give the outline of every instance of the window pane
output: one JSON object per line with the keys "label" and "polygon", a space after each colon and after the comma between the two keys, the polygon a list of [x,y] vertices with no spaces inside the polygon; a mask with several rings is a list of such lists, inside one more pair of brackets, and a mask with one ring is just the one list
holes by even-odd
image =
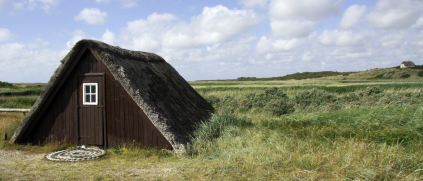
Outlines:
{"label": "window pane", "polygon": [[91,96],[91,102],[95,102],[96,100],[96,95],[94,94],[92,95]]}
{"label": "window pane", "polygon": [[89,103],[90,101],[91,103],[90,99],[90,95],[85,95],[85,102]]}
{"label": "window pane", "polygon": [[88,85],[86,86],[85,87],[85,93],[91,93],[89,92],[90,90],[90,86]]}
{"label": "window pane", "polygon": [[95,91],[96,86],[94,85],[93,85],[91,87],[91,93],[96,93],[96,89]]}

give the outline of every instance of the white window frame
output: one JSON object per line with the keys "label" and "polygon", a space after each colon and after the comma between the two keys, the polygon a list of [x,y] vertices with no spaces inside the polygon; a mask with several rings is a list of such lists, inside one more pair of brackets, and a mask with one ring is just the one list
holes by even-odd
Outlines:
{"label": "white window frame", "polygon": [[[98,83],[83,83],[83,105],[98,105]],[[92,100],[89,102],[86,101],[86,95],[89,95],[91,99],[91,95],[95,95],[96,97],[96,99],[94,103]],[[86,93],[86,86],[89,86],[90,88],[90,92],[91,90],[91,86],[95,86],[95,93],[90,93],[92,92]]]}

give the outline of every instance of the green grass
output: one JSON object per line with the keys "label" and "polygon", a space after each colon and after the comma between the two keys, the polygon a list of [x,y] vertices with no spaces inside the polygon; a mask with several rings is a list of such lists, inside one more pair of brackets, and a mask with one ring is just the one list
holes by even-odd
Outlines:
{"label": "green grass", "polygon": [[0,108],[31,108],[38,98],[39,97],[19,97],[5,98],[0,97]]}
{"label": "green grass", "polygon": [[11,96],[30,96],[39,95],[43,89],[45,85],[37,84],[12,84],[8,83],[0,82],[0,97]]}
{"label": "green grass", "polygon": [[382,79],[380,78],[382,78],[384,74],[380,74],[374,77],[368,79],[370,80]]}
{"label": "green grass", "polygon": [[405,75],[401,75],[400,78],[404,78],[402,79],[408,78],[412,75],[409,74],[403,74]]}
{"label": "green grass", "polygon": [[[366,85],[364,84],[362,85],[356,85],[334,86],[294,86],[278,87],[281,89],[285,91],[302,90],[306,90],[316,88],[314,89],[319,89],[335,93],[343,93],[354,92],[354,91],[366,89],[370,85]],[[224,91],[236,91],[240,92],[245,91],[255,91],[259,90],[263,91],[269,88],[270,87],[250,87],[246,86],[244,87],[209,87],[195,88],[195,90],[201,94]],[[421,83],[394,83],[392,84],[372,84],[371,86],[377,86],[383,89],[393,89],[397,90],[404,89],[421,88],[423,87]]]}

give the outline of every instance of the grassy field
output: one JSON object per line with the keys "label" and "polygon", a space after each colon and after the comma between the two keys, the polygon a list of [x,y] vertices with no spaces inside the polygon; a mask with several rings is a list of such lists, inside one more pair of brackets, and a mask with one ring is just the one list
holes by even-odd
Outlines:
{"label": "grassy field", "polygon": [[[190,83],[200,94],[216,108],[216,113],[205,123],[199,126],[192,139],[192,149],[190,153],[178,154],[165,150],[148,149],[135,145],[125,145],[108,150],[107,156],[97,160],[73,163],[52,162],[42,159],[44,155],[52,151],[76,146],[60,142],[52,143],[48,145],[13,145],[0,139],[0,180],[38,180],[42,179],[53,180],[205,180],[394,180],[423,180],[423,88],[422,83],[385,83],[378,80],[344,80],[333,77],[334,80],[320,78],[316,79],[277,81],[199,81]],[[0,135],[7,133],[10,137],[23,118],[21,113],[0,113]],[[13,105],[20,97],[2,97]],[[30,107],[32,101],[21,101],[23,106]]]}

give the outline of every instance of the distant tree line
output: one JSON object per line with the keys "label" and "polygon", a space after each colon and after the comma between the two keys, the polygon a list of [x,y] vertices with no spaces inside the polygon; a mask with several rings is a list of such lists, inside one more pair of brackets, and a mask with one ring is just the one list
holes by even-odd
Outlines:
{"label": "distant tree line", "polygon": [[236,79],[239,81],[246,81],[265,80],[289,80],[293,79],[297,80],[308,79],[324,77],[340,75],[347,76],[352,73],[356,73],[354,72],[345,72],[323,71],[321,72],[310,72],[296,73],[283,76],[279,77],[264,78],[248,77],[240,77]]}
{"label": "distant tree line", "polygon": [[0,87],[12,87],[13,85],[13,84],[6,82],[4,82],[0,81]]}

